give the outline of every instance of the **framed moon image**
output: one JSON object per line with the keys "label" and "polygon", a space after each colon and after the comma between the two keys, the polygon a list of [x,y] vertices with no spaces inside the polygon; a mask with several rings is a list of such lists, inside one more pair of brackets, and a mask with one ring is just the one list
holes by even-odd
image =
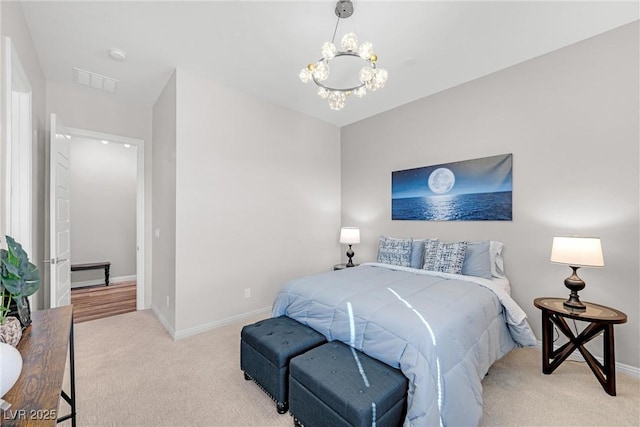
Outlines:
{"label": "framed moon image", "polygon": [[392,220],[476,221],[512,221],[512,153],[494,156],[392,172]]}

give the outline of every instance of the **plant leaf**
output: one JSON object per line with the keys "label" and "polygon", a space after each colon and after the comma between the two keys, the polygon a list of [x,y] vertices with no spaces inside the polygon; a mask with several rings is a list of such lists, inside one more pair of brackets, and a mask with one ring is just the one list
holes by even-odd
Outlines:
{"label": "plant leaf", "polygon": [[39,289],[41,282],[41,278],[37,266],[29,262],[27,254],[19,243],[9,236],[6,235],[8,250],[0,250],[0,284],[14,299],[18,305],[23,308],[23,298],[33,294]]}

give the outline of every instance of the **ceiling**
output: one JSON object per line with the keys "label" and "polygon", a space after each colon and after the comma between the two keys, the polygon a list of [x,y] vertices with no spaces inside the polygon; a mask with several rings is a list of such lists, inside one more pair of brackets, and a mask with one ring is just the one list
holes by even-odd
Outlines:
{"label": "ceiling", "polygon": [[[326,101],[318,97],[313,84],[302,84],[297,75],[308,63],[319,60],[321,45],[331,38],[337,19],[334,13],[335,0],[309,1],[209,1],[191,2],[150,1],[136,2],[50,1],[22,1],[22,9],[47,81],[73,85],[73,68],[77,67],[119,80],[116,93],[104,95],[123,102],[152,107],[175,68],[191,68],[220,83],[265,100],[339,126],[343,126],[508,67],[639,19],[638,1],[613,2],[573,1],[564,2],[538,1],[465,2],[457,1],[392,1],[354,0],[354,16],[341,22],[339,32],[356,31],[361,41],[371,41],[379,58],[378,67],[388,69],[389,77],[386,87],[361,99],[350,97],[342,111],[331,111]],[[125,62],[114,61],[107,53],[111,47],[127,52]]]}

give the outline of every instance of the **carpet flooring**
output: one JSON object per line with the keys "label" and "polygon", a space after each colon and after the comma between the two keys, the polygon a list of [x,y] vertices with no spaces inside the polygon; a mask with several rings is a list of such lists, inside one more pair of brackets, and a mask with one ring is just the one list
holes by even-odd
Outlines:
{"label": "carpet flooring", "polygon": [[[239,367],[239,343],[241,326],[258,321],[259,317],[176,341],[171,339],[150,310],[75,324],[76,379],[78,426],[293,426],[291,415],[277,415],[273,401],[251,382],[245,381]],[[480,426],[640,426],[640,380],[617,374],[617,397],[605,393],[585,363],[567,361],[551,375],[541,374],[541,355],[539,349],[515,349],[495,364],[483,381],[484,415]],[[65,412],[66,406],[61,402],[61,413]],[[71,426],[70,421],[66,421],[60,426]]]}

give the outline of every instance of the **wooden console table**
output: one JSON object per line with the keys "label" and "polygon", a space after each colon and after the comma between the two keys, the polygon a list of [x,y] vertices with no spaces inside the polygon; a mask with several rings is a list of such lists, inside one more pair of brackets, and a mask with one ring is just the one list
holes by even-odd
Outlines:
{"label": "wooden console table", "polygon": [[[32,324],[25,330],[17,348],[23,357],[23,368],[17,382],[3,398],[11,407],[3,412],[0,425],[5,426],[53,426],[58,422],[71,419],[73,427],[76,427],[75,380],[73,326],[73,310],[71,305],[53,309],[31,312]],[[69,352],[70,376],[70,394],[63,391],[62,386],[67,358]],[[71,413],[61,417],[58,408],[61,396],[71,406]]]}

